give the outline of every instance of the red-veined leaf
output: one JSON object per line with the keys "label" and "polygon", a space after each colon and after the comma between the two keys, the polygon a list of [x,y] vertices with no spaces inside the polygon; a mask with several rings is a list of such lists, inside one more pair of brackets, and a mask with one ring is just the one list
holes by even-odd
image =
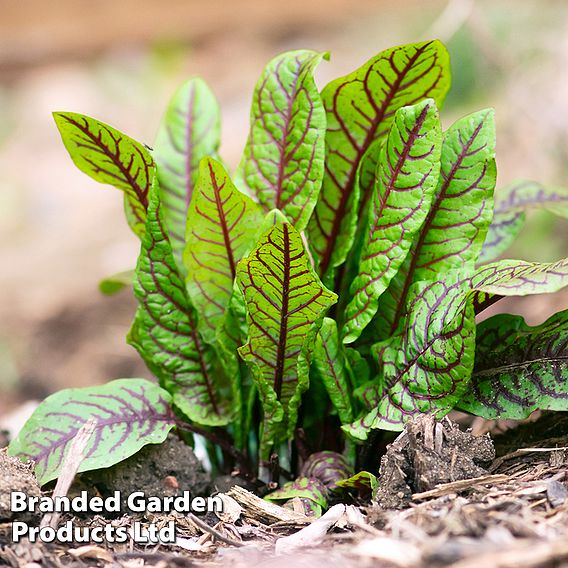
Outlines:
{"label": "red-veined leaf", "polygon": [[222,165],[212,158],[203,158],[199,168],[199,176],[187,218],[186,248],[184,254],[184,262],[187,272],[186,285],[192,304],[198,313],[198,327],[204,339],[209,342],[214,342],[217,328],[222,321],[232,294],[237,262],[248,253],[254,244],[258,228],[263,219],[260,209],[251,199],[237,190]]}
{"label": "red-veined leaf", "polygon": [[374,347],[382,370],[380,399],[377,406],[355,423],[343,427],[352,437],[365,440],[371,429],[401,430],[408,417],[421,413],[435,413],[443,415],[450,411],[465,392],[473,367],[475,344],[475,325],[473,307],[468,299],[470,292],[468,281],[460,274],[449,274],[444,282],[419,282],[413,285],[409,294],[408,316],[400,333]]}
{"label": "red-veined leaf", "polygon": [[232,412],[230,397],[231,387],[218,353],[212,347],[204,343],[197,330],[196,313],[190,302],[183,279],[179,274],[166,231],[157,188],[151,189],[146,231],[136,269],[133,292],[140,303],[128,338],[130,343],[136,348],[150,369],[160,380],[160,384],[173,395],[173,402],[190,420],[199,424],[213,426],[226,424],[230,421]]}
{"label": "red-veined leaf", "polygon": [[539,263],[508,259],[495,262],[478,268],[470,280],[472,285],[475,310],[478,314],[493,303],[505,296],[524,296],[534,294],[553,293],[568,285],[568,257],[552,263]]}
{"label": "red-veined leaf", "polygon": [[[374,171],[379,148],[378,144],[386,135],[399,108],[416,103],[428,97],[433,98],[438,106],[442,105],[450,85],[449,56],[444,46],[438,40],[406,45],[386,50],[370,60],[354,72],[330,82],[321,93],[327,116],[326,149],[326,169],[318,202],[308,228],[310,245],[316,259],[317,270],[326,283],[332,282],[334,268],[343,263],[352,244],[357,224],[357,217],[361,210],[359,202],[358,168],[365,154],[371,162],[368,168]],[[371,192],[371,187],[365,187],[365,196]],[[374,143],[374,151],[368,151]]]}
{"label": "red-veined leaf", "polygon": [[315,205],[320,188],[324,169],[325,112],[313,76],[314,69],[327,55],[308,50],[285,52],[273,59],[264,70],[254,92],[251,113],[251,127],[243,158],[239,167],[239,174],[250,191],[264,207],[266,211],[276,208],[281,210],[298,230],[304,230]]}
{"label": "red-veined leaf", "polygon": [[514,182],[496,193],[494,218],[491,224],[478,262],[482,264],[492,261],[507,249],[517,236],[524,225],[526,209],[535,208],[545,209],[559,216],[568,218],[568,189],[548,187],[536,182],[523,180]]}
{"label": "red-veined leaf", "polygon": [[568,309],[554,315],[541,325],[533,327],[527,326],[522,317],[508,314],[500,314],[482,322],[478,328],[475,363],[473,374],[466,393],[457,406],[461,409],[487,419],[524,419],[537,409],[568,410]]}
{"label": "red-veined leaf", "polygon": [[438,112],[434,102],[430,99],[418,104],[398,110],[379,159],[376,185],[373,194],[373,200],[368,213],[367,228],[358,267],[358,273],[350,287],[351,299],[345,310],[345,322],[343,332],[345,343],[354,342],[375,315],[378,307],[378,299],[387,287],[408,254],[414,238],[427,216],[438,179],[440,164],[441,135]]}
{"label": "red-veined leaf", "polygon": [[342,424],[350,423],[354,419],[351,398],[352,386],[349,379],[348,365],[344,351],[344,347],[340,339],[336,322],[330,318],[324,318],[320,331],[316,338],[314,350],[313,363]]}
{"label": "red-veined leaf", "polygon": [[183,270],[182,255],[184,250],[187,213],[198,174],[199,162],[203,157],[216,155],[220,141],[220,111],[218,102],[206,83],[201,78],[192,78],[183,84],[176,92],[169,103],[154,145],[154,154],[157,166],[157,172],[166,225],[178,267]]}
{"label": "red-veined leaf", "polygon": [[57,112],[53,115],[65,146],[76,166],[96,181],[116,187],[125,192],[125,210],[128,222],[134,232],[141,238],[144,234],[144,230],[149,190],[155,177],[155,166],[152,158],[144,146],[105,123],[84,115],[68,112]]}
{"label": "red-veined leaf", "polygon": [[9,454],[32,460],[35,464],[35,473],[41,485],[58,477],[72,442],[81,428],[92,417],[95,421],[95,429],[85,448],[85,457],[79,467],[79,472],[108,467],[120,462],[132,455],[147,444],[161,443],[175,424],[175,418],[170,406],[171,398],[168,393],[156,385],[144,379],[119,379],[100,386],[81,388],[64,389],[48,397],[38,407],[9,447]]}
{"label": "red-veined leaf", "polygon": [[325,312],[336,300],[336,296],[322,285],[309,262],[300,234],[289,223],[277,223],[260,240],[251,254],[240,262],[237,268],[237,281],[244,294],[246,304],[249,335],[247,343],[238,351],[250,367],[263,404],[264,424],[261,459],[267,459],[271,445],[286,438],[294,430],[301,395],[308,387],[309,363],[315,337]]}
{"label": "red-veined leaf", "polygon": [[472,272],[485,238],[492,216],[492,199],[496,177],[495,158],[495,135],[494,114],[493,110],[484,110],[468,116],[456,122],[444,135],[442,146],[440,177],[429,213],[417,234],[406,260],[381,298],[381,308],[373,325],[375,332],[381,340],[393,334],[404,314],[408,292],[412,284],[417,281],[442,279],[447,270],[461,269],[463,273]]}

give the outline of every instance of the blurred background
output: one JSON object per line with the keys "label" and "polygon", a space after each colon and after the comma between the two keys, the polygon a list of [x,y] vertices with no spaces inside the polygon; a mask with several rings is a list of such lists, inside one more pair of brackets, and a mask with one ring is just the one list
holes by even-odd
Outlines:
{"label": "blurred background", "polygon": [[[318,68],[318,84],[353,70],[382,49],[398,44],[433,38],[445,40],[452,57],[453,87],[442,116],[446,126],[462,115],[487,106],[496,107],[498,134],[498,186],[522,177],[568,188],[568,2],[561,0],[289,0],[282,2],[271,0],[60,0],[50,3],[39,0],[0,0],[0,285],[0,425],[17,423],[13,413],[27,400],[40,399],[61,387],[94,384],[125,376],[150,376],[133,349],[124,340],[136,307],[128,289],[111,298],[100,295],[97,282],[110,274],[132,268],[140,246],[123,221],[122,196],[117,190],[92,181],[73,166],[61,142],[50,112],[65,109],[91,115],[151,146],[167,101],[179,84],[193,74],[204,77],[219,97],[223,114],[222,156],[230,166],[236,166],[247,135],[249,106],[253,87],[265,63],[280,51],[302,47],[331,51],[332,59]],[[554,260],[568,253],[568,226],[545,212],[531,215],[522,237],[507,256],[533,260]],[[523,314],[534,325],[568,304],[568,293],[498,303],[497,309]]]}

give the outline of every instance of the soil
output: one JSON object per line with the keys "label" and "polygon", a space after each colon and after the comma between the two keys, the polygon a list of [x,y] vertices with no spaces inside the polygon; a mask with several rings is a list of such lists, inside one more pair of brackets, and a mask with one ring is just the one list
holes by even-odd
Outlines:
{"label": "soil", "polygon": [[[223,496],[225,512],[200,518],[176,515],[179,543],[154,547],[111,545],[66,546],[53,544],[9,543],[9,523],[0,521],[0,565],[23,566],[109,566],[230,566],[236,568],[255,566],[357,567],[414,568],[436,567],[475,568],[479,566],[516,568],[526,566],[552,567],[568,565],[568,414],[548,413],[531,425],[521,426],[491,440],[488,435],[478,436],[462,431],[447,418],[438,423],[426,417],[409,424],[380,460],[380,490],[375,501],[351,510],[351,514],[317,532],[323,518],[315,521],[291,510],[269,504],[243,489],[231,489]],[[120,487],[124,492],[143,489],[149,494],[165,495],[186,488],[206,494],[210,482],[190,449],[173,436],[164,447],[150,446],[118,467],[90,476],[104,492]],[[28,468],[0,453],[0,479],[8,480],[0,489],[0,495],[24,482],[28,491],[39,491]],[[273,553],[278,539],[293,534],[297,537],[304,526],[313,531],[307,548],[292,549],[284,556]],[[147,514],[136,517],[126,516],[110,521],[99,516],[74,521],[98,526],[110,522],[128,525],[135,521],[165,523],[173,517]],[[228,485],[238,480],[227,478]]]}
{"label": "soil", "polygon": [[499,436],[495,437],[495,441],[497,445],[497,455],[500,456],[513,452],[521,448],[527,448],[532,446],[547,447],[556,447],[565,446],[568,439],[568,412],[544,412],[538,419],[537,423],[527,423],[521,424]]}
{"label": "soil", "polygon": [[475,436],[468,432],[461,431],[457,425],[446,419],[441,422],[436,422],[429,416],[423,416],[408,425],[407,429],[389,447],[386,453],[381,459],[377,504],[384,509],[399,509],[408,506],[414,493],[430,490],[439,484],[478,477],[488,473],[481,465],[489,465],[495,457],[493,443],[488,436]]}
{"label": "soil", "polygon": [[[31,466],[23,464],[19,459],[8,456],[5,450],[0,450],[0,523],[12,520],[15,516],[10,510],[10,493],[13,491],[20,491],[24,492],[29,496],[34,496],[38,497],[42,494],[40,488],[31,470]],[[20,520],[31,521],[37,517],[30,513],[29,514],[20,516]]]}
{"label": "soil", "polygon": [[211,480],[191,448],[174,435],[170,435],[165,443],[157,445],[149,445],[133,456],[113,467],[94,471],[82,476],[83,482],[95,486],[103,497],[109,496],[116,490],[120,491],[123,499],[122,508],[126,507],[126,497],[136,491],[144,491],[147,496],[155,496],[159,497],[181,495],[185,490],[189,490],[192,496],[204,496],[209,494]]}

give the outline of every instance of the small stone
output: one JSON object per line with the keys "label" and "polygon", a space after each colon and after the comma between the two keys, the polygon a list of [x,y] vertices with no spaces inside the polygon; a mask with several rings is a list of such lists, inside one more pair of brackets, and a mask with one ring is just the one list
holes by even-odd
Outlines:
{"label": "small stone", "polygon": [[551,506],[555,508],[560,506],[567,502],[568,498],[568,490],[564,484],[556,480],[551,480],[547,482],[547,497],[549,502]]}

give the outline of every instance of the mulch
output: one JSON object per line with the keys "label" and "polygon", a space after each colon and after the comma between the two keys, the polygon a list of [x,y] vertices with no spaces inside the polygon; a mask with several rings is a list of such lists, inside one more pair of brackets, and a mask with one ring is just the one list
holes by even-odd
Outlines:
{"label": "mulch", "polygon": [[[531,447],[505,445],[509,451],[493,460],[482,474],[469,479],[456,479],[419,491],[412,490],[410,499],[398,509],[385,509],[377,503],[360,507],[337,505],[317,521],[306,517],[298,510],[285,509],[262,500],[242,488],[234,488],[222,495],[227,507],[216,517],[175,516],[178,538],[177,544],[138,548],[132,544],[72,546],[23,542],[15,545],[9,541],[10,522],[0,522],[0,565],[33,568],[41,566],[88,566],[138,568],[144,566],[228,566],[236,568],[255,566],[276,567],[367,567],[404,568],[441,567],[464,568],[493,567],[503,568],[568,566],[568,436],[553,436],[553,446],[535,442],[534,434],[539,428],[533,424],[529,427],[532,434]],[[135,518],[127,516],[111,521],[99,515],[82,521],[90,523],[130,523]],[[154,516],[147,514],[135,519],[166,524],[172,516]]]}

